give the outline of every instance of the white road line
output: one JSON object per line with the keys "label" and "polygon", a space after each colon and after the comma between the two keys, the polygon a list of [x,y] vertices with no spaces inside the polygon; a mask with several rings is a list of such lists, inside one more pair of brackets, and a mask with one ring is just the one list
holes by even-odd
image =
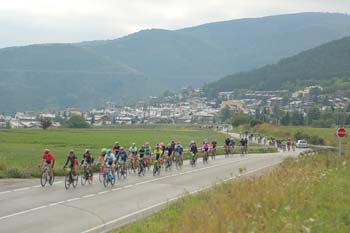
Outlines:
{"label": "white road line", "polygon": [[23,214],[30,212],[31,212],[41,209],[48,207],[45,205],[46,206],[41,206],[37,207],[27,210],[19,212],[5,216],[0,217],[0,221],[1,220],[15,216]]}
{"label": "white road line", "polygon": [[13,190],[13,192],[16,192],[30,189],[32,187],[24,187],[26,188],[21,188]]}
{"label": "white road line", "polygon": [[4,194],[14,192],[12,191],[2,191],[4,192],[0,192],[0,194]]}
{"label": "white road line", "polygon": [[103,194],[111,192],[108,190],[106,191],[104,191],[98,192],[98,195],[102,195]]}
{"label": "white road line", "polygon": [[81,198],[89,198],[95,196],[97,194],[88,194],[90,195],[86,195]]}
{"label": "white road line", "polygon": [[[144,212],[166,204],[174,201],[179,199],[184,196],[182,195],[177,196],[177,197],[170,199],[166,201],[160,202],[156,204],[142,209],[123,216],[107,222],[103,224],[97,226],[84,231],[81,233],[87,233],[98,230],[112,224],[125,219]],[[269,165],[256,169],[249,171],[242,175],[247,175],[269,167],[272,167],[282,162],[280,160],[280,162]],[[192,195],[212,187],[212,185],[208,185],[196,190],[188,193]],[[231,180],[237,178],[237,176],[235,176],[228,179],[226,179],[226,181]],[[221,182],[216,182],[219,183]]]}
{"label": "white road line", "polygon": [[78,200],[82,199],[80,198],[82,197],[79,197],[75,198],[69,199],[65,202],[70,202]]}
{"label": "white road line", "polygon": [[[83,197],[78,197],[63,201],[62,201],[54,203],[50,203],[50,204],[38,207],[23,211],[12,214],[6,216],[0,217],[0,220],[12,217],[37,210],[47,207],[50,207],[55,206],[62,203],[75,201],[80,199]],[[197,172],[208,169],[221,166],[225,166],[229,164],[235,163],[252,159],[253,158],[244,158],[246,159],[241,159],[237,161],[233,161],[229,162],[206,167],[194,170]],[[148,180],[147,181],[139,182],[142,184],[154,182],[158,180],[167,179],[167,178],[179,176],[192,172],[193,171],[187,171],[189,172],[180,173],[171,175]],[[139,183],[137,183],[133,185],[128,185],[123,187],[117,188],[111,191],[115,191],[119,189],[124,189],[133,187],[137,185]],[[111,192],[110,190],[105,190],[107,191],[102,191],[97,193],[98,196],[99,195],[105,194]],[[91,197],[95,196],[96,194],[89,194],[92,195]]]}

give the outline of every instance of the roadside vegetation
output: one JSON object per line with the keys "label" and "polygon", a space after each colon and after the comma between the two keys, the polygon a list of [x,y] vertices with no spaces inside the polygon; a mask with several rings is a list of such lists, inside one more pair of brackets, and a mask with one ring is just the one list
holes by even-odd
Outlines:
{"label": "roadside vegetation", "polygon": [[[338,139],[336,135],[336,128],[317,128],[301,126],[280,126],[265,124],[260,124],[253,127],[249,126],[251,125],[246,125],[235,128],[235,132],[244,132],[259,133],[266,136],[270,137],[283,138],[291,138],[295,140],[300,139],[306,139],[309,143],[313,144],[324,145],[330,145],[334,146],[338,145]],[[349,149],[350,141],[349,137],[342,140],[345,147],[345,149]]]}
{"label": "roadside vegetation", "polygon": [[348,155],[341,160],[333,153],[327,154],[316,154],[304,156],[294,159],[287,159],[281,165],[262,174],[242,178],[223,184],[217,185],[209,190],[197,194],[184,197],[148,218],[111,232],[117,233],[146,232],[270,232],[350,232],[350,200],[349,196],[350,190],[350,163],[350,159]]}

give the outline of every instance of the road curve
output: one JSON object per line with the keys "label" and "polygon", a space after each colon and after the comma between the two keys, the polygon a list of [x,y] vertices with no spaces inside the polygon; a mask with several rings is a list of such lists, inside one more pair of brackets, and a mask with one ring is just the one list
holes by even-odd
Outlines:
{"label": "road curve", "polygon": [[135,174],[129,175],[127,179],[119,181],[112,187],[106,188],[95,178],[93,185],[79,186],[75,189],[65,190],[62,179],[58,179],[52,187],[40,188],[38,179],[16,182],[0,186],[0,232],[22,232],[31,233],[44,232],[98,232],[102,232],[128,223],[136,219],[154,212],[168,203],[188,193],[195,193],[216,183],[231,179],[239,175],[239,168],[246,168],[246,175],[280,163],[285,157],[298,155],[298,151],[293,152],[266,154],[253,154],[243,157],[236,155],[230,158],[218,156],[216,160],[210,160],[208,165],[203,165],[199,160],[196,168],[191,168],[187,161],[181,170],[174,169],[170,173],[162,170],[160,176],[154,177],[150,172],[144,177],[139,177]]}

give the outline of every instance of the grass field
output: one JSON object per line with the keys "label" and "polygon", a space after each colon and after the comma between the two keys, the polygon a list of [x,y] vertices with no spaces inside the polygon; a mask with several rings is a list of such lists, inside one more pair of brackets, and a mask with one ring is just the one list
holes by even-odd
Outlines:
{"label": "grass field", "polygon": [[337,160],[336,154],[322,154],[301,157],[297,159],[287,159],[277,168],[258,176],[245,178],[228,183],[219,185],[209,190],[193,196],[187,196],[172,204],[148,218],[137,222],[121,229],[112,231],[113,233],[152,232],[156,233],[161,232],[205,232],[209,233],[214,232],[326,232],[350,232],[350,185],[349,181],[350,177],[350,157],[345,157],[343,161]]}
{"label": "grass field", "polygon": [[[139,146],[146,142],[150,142],[153,146],[157,143],[162,142],[167,143],[173,140],[180,141],[186,149],[191,140],[195,140],[198,144],[202,142],[204,138],[220,142],[224,141],[225,135],[206,129],[193,128],[178,126],[177,127],[171,126],[167,127],[163,126],[156,126],[143,128],[131,127],[92,129],[55,129],[45,130],[23,129],[16,129],[0,130],[0,177],[5,176],[3,171],[8,168],[17,168],[29,174],[37,174],[37,167],[44,149],[49,148],[54,154],[57,160],[57,168],[61,168],[70,149],[74,149],[80,160],[85,148],[90,148],[95,156],[100,152],[101,148],[110,148],[116,140],[123,146],[127,148],[134,142]],[[55,172],[59,173],[59,169]]]}

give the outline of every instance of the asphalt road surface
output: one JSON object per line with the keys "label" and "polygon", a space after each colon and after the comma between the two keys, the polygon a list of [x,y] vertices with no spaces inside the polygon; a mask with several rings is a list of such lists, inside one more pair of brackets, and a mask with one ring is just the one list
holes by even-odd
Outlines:
{"label": "asphalt road surface", "polygon": [[171,172],[166,172],[162,169],[160,176],[155,177],[149,172],[143,177],[139,177],[135,174],[130,174],[126,180],[117,181],[114,187],[105,188],[95,176],[93,184],[83,186],[79,184],[77,188],[66,190],[62,178],[56,178],[55,184],[50,187],[40,187],[39,179],[17,180],[0,180],[0,232],[24,232],[29,233],[50,232],[101,232],[124,225],[130,222],[147,215],[165,206],[185,194],[194,193],[209,187],[216,183],[233,179],[238,175],[240,168],[246,168],[245,175],[261,171],[279,163],[288,156],[295,156],[300,151],[292,152],[265,154],[253,154],[243,157],[236,155],[230,158],[219,156],[214,160],[209,160],[209,164],[205,165],[199,160],[196,168],[192,168],[186,160],[182,169],[173,168]]}

